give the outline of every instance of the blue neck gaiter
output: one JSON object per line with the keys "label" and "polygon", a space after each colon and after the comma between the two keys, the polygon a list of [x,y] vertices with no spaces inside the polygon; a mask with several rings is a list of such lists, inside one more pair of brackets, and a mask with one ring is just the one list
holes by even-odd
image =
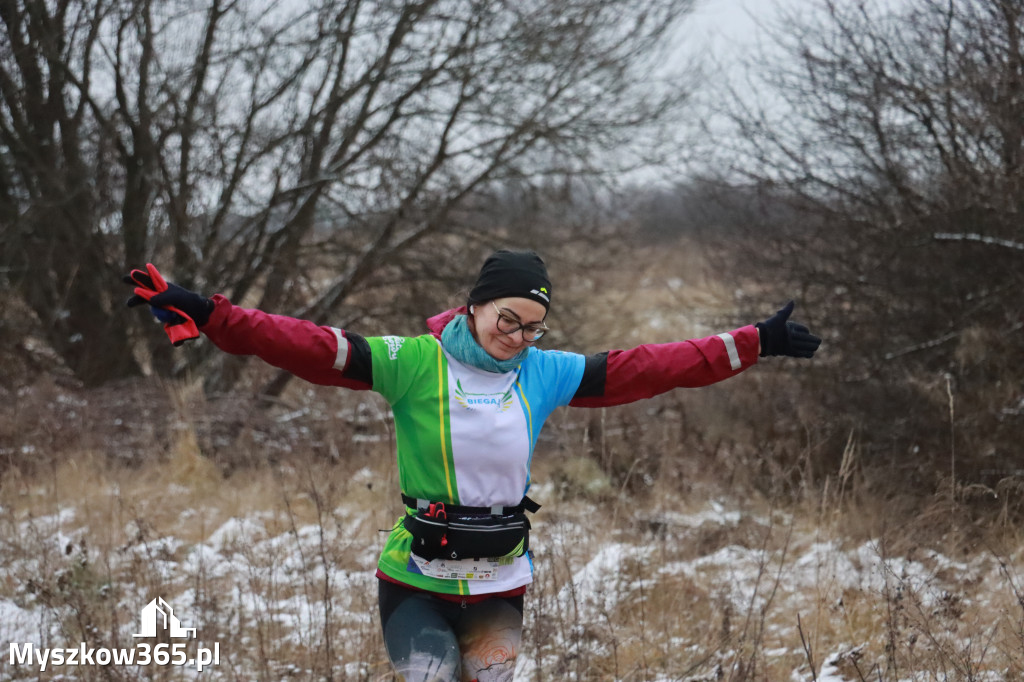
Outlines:
{"label": "blue neck gaiter", "polygon": [[512,358],[505,360],[498,360],[487,353],[474,338],[468,326],[468,319],[466,315],[458,315],[442,330],[441,341],[444,349],[461,362],[476,368],[490,372],[499,373],[505,373],[514,370],[527,356],[529,349],[525,348]]}

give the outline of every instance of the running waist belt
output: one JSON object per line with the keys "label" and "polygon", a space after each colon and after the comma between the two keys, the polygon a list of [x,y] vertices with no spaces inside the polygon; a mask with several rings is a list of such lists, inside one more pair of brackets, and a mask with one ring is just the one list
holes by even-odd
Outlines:
{"label": "running waist belt", "polygon": [[440,558],[456,560],[468,558],[500,558],[522,556],[529,548],[529,531],[531,526],[525,512],[538,510],[541,505],[526,497],[516,506],[473,507],[420,500],[403,495],[406,506],[418,508],[415,514],[407,514],[401,519],[404,527],[413,537],[412,552],[429,562]]}

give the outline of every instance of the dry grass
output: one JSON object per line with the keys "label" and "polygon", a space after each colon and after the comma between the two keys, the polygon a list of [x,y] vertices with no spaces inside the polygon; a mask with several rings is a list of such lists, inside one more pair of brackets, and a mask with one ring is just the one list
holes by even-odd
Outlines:
{"label": "dry grass", "polygon": [[[864,465],[855,432],[823,437],[828,415],[799,397],[802,370],[791,364],[781,373],[765,367],[721,386],[671,394],[630,407],[555,413],[534,458],[535,496],[544,506],[534,522],[535,582],[528,596],[525,640],[518,671],[523,680],[790,681],[1024,680],[1024,538],[1010,513],[1020,507],[1019,489],[998,489],[1005,515],[970,517],[963,506],[972,492],[947,483],[909,499],[878,499],[878,470]],[[376,615],[374,568],[385,535],[399,512],[392,426],[379,400],[295,383],[272,409],[261,409],[241,395],[210,402],[191,384],[164,384],[151,380],[83,393],[46,380],[23,391],[0,410],[0,594],[0,639],[49,646],[131,647],[141,606],[161,595],[206,642],[219,642],[224,660],[202,676],[227,680],[390,680]],[[593,267],[560,290],[555,344],[585,351],[705,334],[737,326],[753,287],[737,279],[726,287],[697,249],[636,249],[629,267]],[[34,667],[12,666],[4,656],[0,677],[6,679],[190,680],[195,674],[180,668],[58,668],[40,674]]]}
{"label": "dry grass", "polygon": [[[712,478],[694,485],[706,494],[637,496],[603,489],[592,495],[559,499],[558,480],[601,473],[564,472],[557,458],[538,463],[536,495],[546,504],[535,522],[536,581],[528,598],[527,632],[520,670],[524,680],[1014,680],[1024,671],[1023,551],[1020,534],[1004,531],[986,536],[987,550],[959,556],[922,543],[923,523],[913,522],[866,539],[845,533],[850,513],[862,517],[853,527],[886,529],[882,511],[848,501],[865,493],[848,487],[812,504],[775,508],[765,498],[715,499]],[[254,469],[224,477],[194,449],[195,436],[185,431],[163,459],[137,469],[113,468],[93,452],[69,460],[52,472],[5,485],[0,500],[3,544],[0,595],[8,619],[0,627],[6,638],[55,645],[129,646],[140,607],[155,595],[163,596],[207,642],[219,641],[225,663],[207,671],[210,679],[389,680],[376,615],[372,573],[382,536],[397,510],[388,485],[374,485],[393,476],[391,461],[327,463],[298,457],[293,465]],[[104,668],[59,669],[43,674],[13,665],[4,679],[109,679]],[[121,671],[115,679],[184,679],[181,669]]]}
{"label": "dry grass", "polygon": [[[373,622],[372,568],[379,529],[390,524],[383,487],[368,489],[374,478],[366,471],[345,475],[330,465],[313,463],[241,473],[226,479],[190,447],[193,437],[183,433],[181,443],[165,461],[133,470],[111,469],[98,458],[83,457],[38,480],[22,480],[17,491],[4,490],[0,520],[3,542],[0,598],[8,603],[2,630],[6,640],[73,647],[82,642],[109,648],[131,646],[140,608],[157,595],[173,604],[207,642],[218,641],[227,658],[223,679],[279,679],[283,675],[329,676],[334,666],[362,678],[371,673],[374,659],[364,641],[378,637]],[[108,679],[103,669],[72,668],[51,673],[56,680],[63,673],[78,679]],[[4,679],[36,679],[38,673],[13,667]],[[176,672],[165,668],[162,679],[177,679]],[[153,671],[140,671],[136,679],[150,679]]]}
{"label": "dry grass", "polygon": [[559,280],[557,268],[552,270],[552,277],[563,283],[557,291],[558,305],[553,309],[551,323],[555,328],[553,343],[567,343],[574,349],[583,352],[594,352],[611,348],[627,348],[642,343],[657,343],[702,336],[733,328],[736,297],[742,297],[742,282],[726,283],[727,279],[714,271],[700,246],[683,238],[672,249],[656,246],[629,245],[629,263],[622,261],[620,249],[614,249],[612,256],[571,253],[566,255],[572,264],[571,271]]}

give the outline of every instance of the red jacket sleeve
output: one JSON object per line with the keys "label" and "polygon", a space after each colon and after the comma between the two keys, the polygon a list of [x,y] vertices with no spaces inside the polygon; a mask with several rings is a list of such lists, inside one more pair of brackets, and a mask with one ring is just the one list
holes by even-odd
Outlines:
{"label": "red jacket sleeve", "polygon": [[225,297],[219,294],[212,297],[215,307],[208,321],[200,330],[219,348],[234,355],[254,355],[274,366],[290,372],[301,378],[316,384],[340,386],[358,390],[371,389],[370,383],[346,377],[345,371],[351,359],[352,347],[342,330],[327,326],[320,326],[308,321],[235,306]]}
{"label": "red jacket sleeve", "polygon": [[603,392],[574,398],[569,405],[579,407],[604,407],[624,404],[655,396],[675,388],[706,386],[734,376],[757,363],[759,350],[759,333],[752,324],[733,331],[704,338],[664,344],[646,344],[630,350],[612,350],[607,355]]}

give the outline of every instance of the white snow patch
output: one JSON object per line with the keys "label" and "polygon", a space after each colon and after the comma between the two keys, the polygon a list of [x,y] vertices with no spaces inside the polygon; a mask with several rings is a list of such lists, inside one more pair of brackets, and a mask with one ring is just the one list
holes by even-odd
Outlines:
{"label": "white snow patch", "polygon": [[15,643],[38,642],[40,634],[39,629],[39,622],[40,614],[34,611],[21,608],[12,601],[0,598],[0,641]]}
{"label": "white snow patch", "polygon": [[205,543],[216,549],[222,549],[229,544],[238,543],[250,543],[266,535],[266,530],[264,524],[249,517],[241,518],[232,517],[211,534]]}
{"label": "white snow patch", "polygon": [[625,582],[620,569],[629,560],[643,560],[650,554],[651,548],[622,543],[610,543],[601,547],[587,564],[575,574],[571,582],[559,591],[557,601],[563,612],[574,606],[578,611],[577,616],[583,622],[596,618],[602,613],[613,610],[620,599],[626,597],[632,590],[632,585]]}

